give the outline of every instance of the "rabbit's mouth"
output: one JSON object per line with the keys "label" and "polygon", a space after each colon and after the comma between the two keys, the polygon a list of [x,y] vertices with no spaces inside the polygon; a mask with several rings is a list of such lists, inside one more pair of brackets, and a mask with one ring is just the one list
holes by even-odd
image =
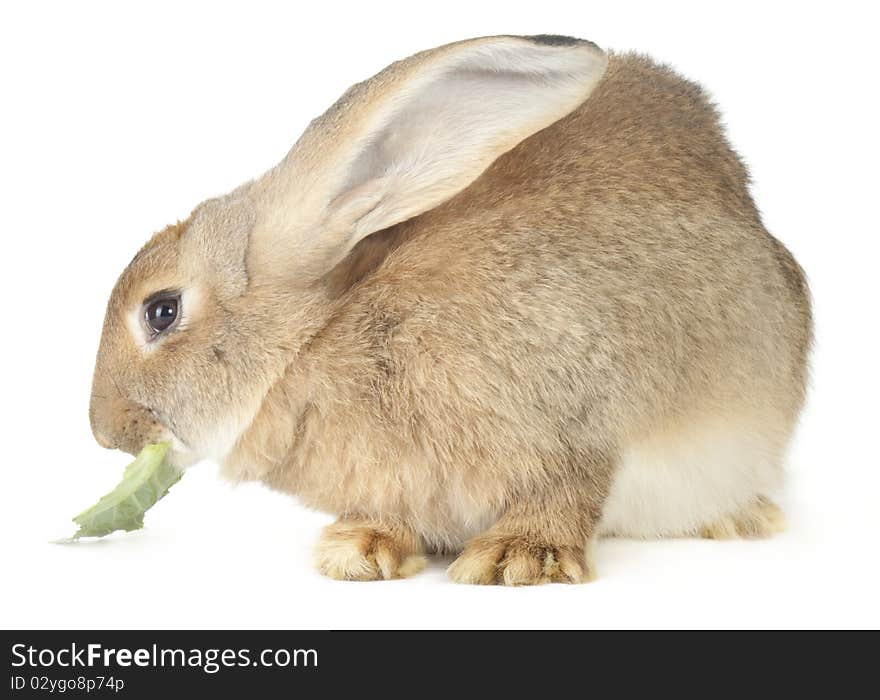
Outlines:
{"label": "rabbit's mouth", "polygon": [[[153,408],[145,408],[163,434],[159,441],[170,442],[171,446],[168,456],[169,461],[179,468],[185,468],[197,461],[193,448],[189,441],[182,436],[182,432],[177,426],[171,416],[164,412]],[[150,443],[146,442],[141,447]]]}
{"label": "rabbit's mouth", "polygon": [[147,411],[156,423],[160,425],[171,434],[171,436],[181,443],[185,449],[190,449],[186,440],[181,436],[180,431],[175,424],[172,418],[167,414],[157,409],[153,408],[145,407]]}
{"label": "rabbit's mouth", "polygon": [[170,416],[160,410],[146,406],[126,398],[118,392],[110,395],[92,393],[90,408],[90,420],[96,441],[103,447],[110,449],[119,449],[136,456],[146,445],[169,441],[172,445],[171,458],[173,463],[178,466],[190,465],[194,460],[186,457],[192,453],[191,445]]}

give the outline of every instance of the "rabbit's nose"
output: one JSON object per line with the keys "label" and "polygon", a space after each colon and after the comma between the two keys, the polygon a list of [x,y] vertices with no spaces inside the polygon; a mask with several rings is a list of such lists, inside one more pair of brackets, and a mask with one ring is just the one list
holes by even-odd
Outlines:
{"label": "rabbit's nose", "polygon": [[90,400],[89,411],[89,420],[93,435],[97,443],[101,446],[108,449],[116,449],[115,440],[111,437],[112,431],[106,430],[113,423],[108,419],[112,410],[112,401],[110,401],[103,395],[97,394],[93,392]]}
{"label": "rabbit's nose", "polygon": [[100,431],[94,428],[93,434],[97,443],[102,447],[109,449],[114,449],[115,447],[112,441]]}

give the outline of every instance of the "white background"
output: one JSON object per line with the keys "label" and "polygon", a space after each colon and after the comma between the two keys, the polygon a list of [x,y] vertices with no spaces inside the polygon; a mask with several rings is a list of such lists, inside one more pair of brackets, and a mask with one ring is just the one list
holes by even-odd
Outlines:
{"label": "white background", "polygon": [[[7,628],[80,627],[773,627],[878,626],[878,374],[878,139],[876,22],[867,3],[703,3],[552,2],[332,3],[161,3],[152,1],[135,10],[118,3],[29,3],[0,9],[0,198],[3,433],[0,502],[3,572],[0,576],[0,625]],[[306,124],[352,83],[417,50],[462,38],[499,33],[560,33],[590,38],[604,47],[648,52],[708,86],[723,110],[732,141],[748,162],[768,228],[790,247],[811,277],[817,323],[813,391],[790,457],[790,485],[782,501],[790,520],[789,532],[768,542],[603,541],[598,548],[599,581],[589,585],[519,589],[464,587],[447,581],[441,561],[413,580],[343,584],[322,578],[311,569],[311,546],[328,516],[309,512],[293,500],[255,485],[233,488],[220,481],[212,464],[196,466],[148,516],[145,531],[67,547],[47,543],[72,532],[71,517],[115,485],[128,457],[98,448],[86,421],[90,379],[107,295],[121,269],[151,233],[188,214],[193,205],[260,173],[282,157]]]}

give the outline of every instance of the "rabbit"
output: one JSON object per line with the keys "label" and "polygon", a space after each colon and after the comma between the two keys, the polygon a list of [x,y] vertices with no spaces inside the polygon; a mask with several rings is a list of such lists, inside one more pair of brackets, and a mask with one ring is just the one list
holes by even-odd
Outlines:
{"label": "rabbit", "polygon": [[457,583],[515,585],[588,582],[596,576],[594,545],[599,537],[767,537],[784,529],[784,515],[771,499],[782,487],[785,453],[805,398],[812,330],[809,294],[804,273],[784,246],[766,231],[749,191],[748,173],[724,136],[715,108],[699,87],[642,55],[604,51],[588,40],[545,35],[488,37],[462,41],[414,55],[355,85],[309,126],[280,164],[225,196],[205,201],[186,219],[154,235],[125,269],[110,295],[96,362],[90,405],[91,428],[99,444],[135,453],[146,443],[169,439],[173,463],[181,469],[210,458],[232,482],[256,480],[339,518],[320,535],[314,558],[321,573],[344,580],[394,579],[415,574],[434,553],[457,554],[447,573]]}

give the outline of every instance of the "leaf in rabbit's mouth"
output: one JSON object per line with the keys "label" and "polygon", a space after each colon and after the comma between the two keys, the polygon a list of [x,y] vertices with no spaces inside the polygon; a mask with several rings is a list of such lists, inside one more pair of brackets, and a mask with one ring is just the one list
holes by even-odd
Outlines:
{"label": "leaf in rabbit's mouth", "polygon": [[72,519],[80,528],[67,542],[73,542],[83,537],[102,537],[116,531],[131,531],[143,528],[145,512],[155,505],[182,476],[182,472],[168,462],[166,458],[170,447],[170,443],[161,443],[144,447],[133,462],[126,467],[122,480],[113,491],[105,495],[93,506]]}

